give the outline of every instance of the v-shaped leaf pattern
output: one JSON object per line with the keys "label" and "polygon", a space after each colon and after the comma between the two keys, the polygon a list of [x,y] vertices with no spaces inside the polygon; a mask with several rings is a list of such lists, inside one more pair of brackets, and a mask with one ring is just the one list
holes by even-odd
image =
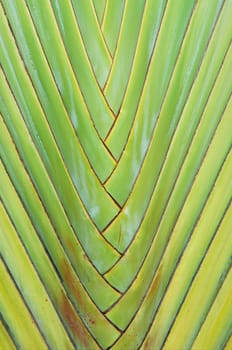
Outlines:
{"label": "v-shaped leaf pattern", "polygon": [[[231,96],[232,30],[231,20],[232,2],[228,0],[197,1],[147,0],[89,0],[12,1],[2,0],[0,7],[1,63],[0,86],[0,236],[0,281],[4,280],[0,296],[0,344],[8,344],[6,348],[31,349],[33,343],[26,330],[32,333],[38,349],[132,349],[200,349],[205,343],[206,323],[208,340],[211,334],[212,314],[223,310],[223,294],[227,298],[231,278],[230,245],[220,254],[224,242],[229,240],[231,225],[231,120],[232,111]],[[185,325],[184,336],[180,338],[192,304],[197,303],[199,291],[206,288],[203,272],[207,274],[211,265],[217,264],[213,281],[208,286],[201,310]],[[207,340],[208,349],[216,349],[215,344],[229,344],[229,307],[224,311],[220,337],[213,343]],[[17,328],[17,322],[23,322],[21,333]]]}

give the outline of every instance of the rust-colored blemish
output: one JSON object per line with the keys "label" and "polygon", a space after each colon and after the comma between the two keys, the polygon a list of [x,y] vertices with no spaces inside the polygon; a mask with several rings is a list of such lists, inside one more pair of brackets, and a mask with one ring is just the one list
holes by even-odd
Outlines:
{"label": "rust-colored blemish", "polygon": [[72,270],[72,269],[67,260],[63,260],[62,265],[61,267],[63,276],[62,275],[65,284],[66,284],[69,290],[75,299],[79,306],[80,305],[82,307],[82,311],[85,307],[85,301],[84,303],[79,287],[78,289],[78,284],[74,273]]}
{"label": "rust-colored blemish", "polygon": [[[96,321],[93,316],[88,310],[86,306],[86,302],[83,295],[82,294],[81,286],[78,282],[77,278],[71,266],[67,260],[63,260],[61,267],[62,276],[65,287],[66,286],[71,299],[78,308],[85,320],[88,325],[88,327],[93,328],[96,323]],[[73,317],[69,318],[70,323],[72,323],[72,318]],[[66,316],[68,315],[66,311]],[[64,307],[63,308],[65,311]]]}
{"label": "rust-colored blemish", "polygon": [[65,294],[63,294],[62,297],[59,307],[62,315],[65,321],[70,328],[74,336],[87,348],[88,343],[87,340],[87,335],[88,337],[86,330],[79,319],[78,318],[70,302]]}
{"label": "rust-colored blemish", "polygon": [[156,294],[160,284],[161,278],[161,274],[159,269],[152,283],[151,289],[151,293],[152,295]]}
{"label": "rust-colored blemish", "polygon": [[153,339],[149,336],[144,344],[144,350],[154,350],[154,343]]}
{"label": "rust-colored blemish", "polygon": [[69,236],[67,239],[66,237],[65,244],[66,242],[66,247],[71,254],[74,255],[75,253],[75,243]]}
{"label": "rust-colored blemish", "polygon": [[159,287],[160,289],[161,275],[161,268],[159,268],[151,285],[151,287],[147,297],[149,302],[152,302],[157,295],[158,293]]}
{"label": "rust-colored blemish", "polygon": [[83,252],[83,257],[86,261],[88,259],[86,254],[84,253]]}
{"label": "rust-colored blemish", "polygon": [[89,318],[89,320],[90,324],[95,325],[96,322],[94,322],[96,321],[91,318]]}

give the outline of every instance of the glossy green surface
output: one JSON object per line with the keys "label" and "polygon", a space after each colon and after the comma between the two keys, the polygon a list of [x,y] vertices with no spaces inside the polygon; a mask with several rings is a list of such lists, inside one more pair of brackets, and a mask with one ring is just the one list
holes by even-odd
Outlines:
{"label": "glossy green surface", "polygon": [[[228,276],[223,283],[223,284],[218,293],[218,295],[211,308],[207,315],[206,320],[202,328],[198,334],[193,344],[192,343],[192,348],[195,350],[198,348],[205,346],[209,348],[215,348],[220,346],[220,344],[225,344],[224,350],[228,350],[230,347],[229,340],[227,344],[227,341],[230,330],[232,326],[231,314],[232,296],[231,292],[232,278],[232,270],[228,271]],[[215,322],[215,320],[220,320],[219,322]]]}
{"label": "glossy green surface", "polygon": [[105,5],[104,15],[102,19],[102,30],[104,37],[106,43],[109,49],[112,56],[114,55],[115,50],[117,46],[117,42],[119,35],[119,34],[121,27],[122,17],[123,17],[126,0],[119,0],[115,1],[107,1]]}
{"label": "glossy green surface", "polygon": [[[97,269],[102,271],[113,264],[119,255],[114,249],[110,247],[98,233],[90,219],[86,224],[86,213],[64,169],[63,182],[62,179],[62,167],[54,168],[54,164],[52,168],[53,174],[53,183],[58,190],[58,194],[63,195],[60,203],[59,199],[48,175],[34,146],[33,141],[24,125],[23,120],[7,85],[3,75],[1,73],[2,82],[4,89],[1,106],[5,121],[15,139],[16,145],[21,149],[21,156],[30,171],[30,174],[34,181],[34,185],[39,189],[39,195],[52,219],[53,224],[62,236],[69,231],[74,231],[66,241],[71,240],[76,240],[72,236],[78,233],[78,237],[84,248],[85,252],[93,262]],[[2,151],[2,158],[8,166],[8,171],[14,179],[16,187],[19,193],[29,185],[24,180],[23,170],[17,172],[17,162],[21,164],[7,134],[6,130],[4,134],[4,124],[2,124],[2,137],[0,146]],[[88,228],[88,234],[95,243],[94,247],[88,244],[88,238],[84,231]],[[66,214],[61,206],[69,203]],[[53,152],[50,153],[58,166],[58,161]],[[28,195],[31,193],[32,185],[30,189],[25,190],[24,193]],[[55,177],[54,170],[59,172],[59,177]],[[32,215],[39,215],[32,210]],[[31,203],[28,203],[28,207],[32,208]],[[20,172],[22,172],[21,181],[20,180]],[[34,202],[33,196],[30,202]],[[52,162],[51,158],[46,160]],[[68,219],[71,221],[71,228]],[[4,138],[5,134],[8,140]],[[34,221],[37,222],[37,216]],[[75,250],[76,243],[73,246]]]}
{"label": "glossy green surface", "polygon": [[[167,190],[166,200],[172,188],[196,128],[201,117],[206,103],[228,49],[230,42],[230,32],[228,35],[220,46],[220,54],[212,58],[213,52],[221,34],[220,30],[212,36],[208,49],[202,62],[202,68],[195,78],[195,82],[186,80],[183,74],[183,86],[188,88],[186,94],[190,93],[186,102],[184,94],[181,101],[180,95],[175,95],[176,89],[180,85],[179,74],[173,76],[173,80],[170,84],[170,94],[167,95],[167,103],[164,102],[161,115],[165,117],[159,119],[151,143],[149,151],[144,159],[137,179],[132,191],[125,204],[123,213],[115,221],[105,232],[106,238],[121,250],[124,250],[128,246],[137,230],[150,200],[150,195],[154,190],[154,195],[159,195],[159,199],[154,206],[154,212],[148,215],[156,216],[158,211],[162,208],[160,196],[164,196]],[[180,120],[176,127],[171,144],[166,143],[171,138],[166,132],[166,121],[172,116],[173,123],[175,114]],[[221,14],[219,24],[226,25],[224,21],[228,24],[230,20],[228,14],[228,9],[226,8]],[[211,98],[210,103],[212,110],[215,106],[221,93],[222,86],[218,84],[217,96]],[[227,66],[221,79],[222,85],[226,75],[230,73],[230,52],[227,56]],[[120,222],[121,228],[128,233],[121,238],[119,246],[118,239],[117,222]],[[225,88],[225,100],[221,104],[225,103],[231,91],[231,81],[227,80]],[[176,67],[183,73],[183,56],[180,54]],[[176,99],[177,106],[170,103],[169,96]],[[204,12],[200,11],[199,15],[202,19]],[[199,87],[201,87],[201,96],[199,97]],[[128,216],[133,217],[133,220],[128,220]],[[188,66],[184,72],[188,74]],[[221,115],[215,112],[215,117]],[[161,183],[158,188],[157,180]],[[192,82],[191,94],[189,90]],[[211,118],[209,113],[207,121]],[[153,165],[153,159],[157,160]],[[151,221],[155,224],[155,218]],[[162,166],[162,176],[160,173]],[[125,212],[130,214],[125,216]],[[155,190],[153,186],[157,186]]]}
{"label": "glossy green surface", "polygon": [[[106,140],[106,144],[112,151],[116,159],[119,159],[127,141],[133,121],[135,117],[141,95],[143,91],[143,84],[145,83],[146,77],[154,47],[159,31],[166,2],[164,1],[158,1],[148,0],[145,5],[142,26],[139,34],[138,41],[127,87],[121,106],[121,109],[115,121],[115,125],[107,136]],[[136,84],[131,83],[136,80]]]}
{"label": "glossy green surface", "polygon": [[[68,223],[64,213],[57,200],[49,182],[46,182],[44,177],[42,183],[38,180],[36,185],[40,187],[40,197],[36,192],[27,173],[23,169],[17,172],[17,177],[15,177],[16,169],[23,165],[20,161],[16,154],[8,134],[0,118],[0,122],[2,133],[2,143],[9,157],[2,155],[3,160],[5,164],[8,175],[3,171],[1,178],[2,180],[2,185],[0,192],[3,202],[7,202],[6,206],[13,209],[16,215],[14,200],[10,200],[7,190],[12,185],[7,182],[7,176],[11,176],[12,181],[34,226],[58,268],[58,265],[62,265],[62,260],[67,260],[66,255],[67,253],[77,273],[87,290],[94,291],[92,297],[99,307],[103,310],[109,307],[118,297],[117,293],[100,277],[98,272],[94,269],[92,264],[87,258],[86,251],[81,247]],[[54,222],[49,221],[48,213],[53,217]],[[43,209],[40,199],[48,206]],[[105,297],[103,300],[98,292],[104,293]],[[62,243],[62,246],[57,239],[57,234]],[[36,173],[32,173],[35,177],[34,181],[36,181]],[[36,209],[39,209],[37,215],[35,215]],[[36,152],[33,159],[36,160]],[[9,165],[14,163],[14,167]],[[37,162],[37,171],[39,170]],[[28,148],[31,146],[28,143]],[[25,179],[29,180],[26,183]],[[23,139],[26,141],[26,137]]]}
{"label": "glossy green surface", "polygon": [[95,12],[96,17],[97,17],[100,24],[102,21],[105,10],[106,4],[106,0],[92,0],[92,4]]}
{"label": "glossy green surface", "polygon": [[232,151],[232,104],[231,95],[232,35],[232,0],[195,1],[167,0],[40,0],[1,1],[0,8],[0,301],[0,350],[32,350],[36,342],[37,349],[84,350],[168,350],[231,349],[231,245]]}
{"label": "glossy green surface", "polygon": [[[112,200],[103,189],[99,180],[94,174],[93,170],[88,161],[77,138],[62,104],[53,80],[49,80],[49,74],[43,74],[45,90],[41,84],[41,78],[36,78],[39,85],[39,91],[35,91],[31,87],[31,83],[19,58],[16,48],[13,44],[10,29],[5,27],[6,23],[1,24],[3,34],[5,38],[4,45],[2,49],[4,68],[9,76],[8,79],[17,101],[23,109],[23,114],[27,121],[28,126],[37,142],[43,157],[50,167],[50,172],[54,171],[61,161],[64,162],[71,177],[73,184],[78,191],[81,198],[93,219],[100,228],[104,227],[117,213],[118,209]],[[6,55],[10,53],[15,58],[11,61]],[[45,105],[41,106],[38,97],[44,101]],[[59,147],[59,155],[57,150],[51,150],[52,147]],[[99,205],[102,206],[102,213],[99,212]],[[47,159],[50,153],[54,158]],[[51,133],[55,134],[55,140],[53,140]],[[56,175],[58,172],[62,177],[62,172],[55,171]],[[34,54],[38,59],[37,53],[35,49]],[[39,71],[33,71],[37,75]],[[61,159],[55,161],[55,157]],[[45,64],[46,69],[50,68]],[[49,137],[45,133],[50,133]],[[55,141],[57,146],[53,146]],[[90,192],[90,188],[95,189]],[[46,115],[43,114],[46,109]],[[95,199],[98,198],[97,204]]]}
{"label": "glossy green surface", "polygon": [[[4,314],[4,320],[8,326],[11,330],[11,338],[13,335],[13,340],[17,347],[19,344],[21,348],[29,348],[34,346],[34,341],[43,350],[48,349],[47,346],[38,330],[37,325],[34,323],[29,311],[25,307],[20,295],[14,284],[14,282],[11,277],[2,260],[0,260],[0,278],[2,282],[4,279],[4,286],[2,283],[0,287],[1,293],[1,300],[0,304],[1,310],[1,314]],[[2,329],[1,332],[1,348],[5,345],[2,339]],[[23,318],[24,322],[22,327],[18,327]],[[70,343],[70,350],[72,347]],[[0,349],[7,349],[8,347]]]}
{"label": "glossy green surface", "polygon": [[123,97],[127,84],[130,73],[131,67],[133,62],[139,31],[141,24],[144,6],[145,6],[145,0],[137,0],[136,5],[131,1],[126,1],[119,35],[112,65],[109,76],[106,83],[104,90],[104,94],[115,115],[118,114]]}
{"label": "glossy green surface", "polygon": [[[154,242],[145,261],[144,261],[141,269],[133,282],[131,288],[126,291],[122,298],[113,309],[109,312],[108,317],[123,329],[128,325],[143,299],[149,285],[152,282],[154,267],[158,267],[159,260],[162,253],[167,255],[166,259],[163,258],[164,262],[160,261],[160,266],[157,273],[161,270],[162,276],[162,286],[160,292],[164,291],[166,287],[165,281],[167,272],[168,278],[172,272],[171,266],[175,267],[177,259],[175,257],[179,256],[181,248],[184,250],[186,242],[189,238],[195,225],[202,207],[213,186],[216,177],[231,146],[231,134],[229,129],[225,130],[228,126],[231,110],[229,107],[224,119],[218,127],[215,136],[205,157],[204,161],[187,198],[179,217],[176,217],[172,227],[172,234],[173,240],[169,244],[165,253],[161,244],[158,244],[159,239],[165,239],[159,237],[159,230],[156,236]],[[211,212],[204,215],[211,218],[217,207],[217,215],[213,218],[218,221],[213,225],[213,220],[210,222],[213,226],[212,233],[216,229],[225,209],[230,203],[232,192],[231,176],[229,169],[232,158],[228,156],[223,174],[225,177],[216,184],[218,191],[217,197]],[[218,167],[215,166],[214,157],[215,151],[218,147],[218,143],[220,143],[222,158],[220,163],[218,157]],[[201,237],[195,239],[199,245],[198,251],[203,248]],[[194,261],[200,261],[201,255],[192,261],[191,266],[194,266]],[[220,213],[220,207],[218,203],[221,197],[222,207]],[[205,231],[206,227],[202,227],[200,234]],[[124,317],[121,319],[122,310],[124,310]],[[222,133],[225,137],[223,144],[222,142]],[[187,283],[187,276],[182,282]],[[191,276],[188,270],[188,275],[191,282]],[[208,220],[207,223],[208,227],[207,230],[210,230]],[[193,237],[198,237],[196,232]],[[182,294],[179,290],[178,297]],[[169,223],[171,223],[171,217],[169,217]],[[207,202],[210,203],[210,196]],[[186,263],[186,267],[191,264]],[[184,291],[184,287],[180,290]],[[224,193],[223,198],[221,193]],[[172,295],[175,288],[173,288]]]}

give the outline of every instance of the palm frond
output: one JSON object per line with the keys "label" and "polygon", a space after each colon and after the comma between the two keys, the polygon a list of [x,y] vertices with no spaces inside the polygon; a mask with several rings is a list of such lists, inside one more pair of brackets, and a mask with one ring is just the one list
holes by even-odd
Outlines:
{"label": "palm frond", "polygon": [[232,0],[190,1],[172,0],[129,0],[107,1],[26,0],[16,1],[2,0],[0,7],[0,292],[0,349],[30,349],[134,350],[231,349],[232,313],[231,235],[232,219],[232,151],[232,123],[231,76]]}

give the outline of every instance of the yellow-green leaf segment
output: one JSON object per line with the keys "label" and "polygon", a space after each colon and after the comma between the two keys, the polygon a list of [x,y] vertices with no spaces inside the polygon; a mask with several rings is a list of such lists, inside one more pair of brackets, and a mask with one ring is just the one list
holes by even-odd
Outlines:
{"label": "yellow-green leaf segment", "polygon": [[232,205],[232,99],[232,0],[0,0],[0,350],[103,350],[201,350],[232,349]]}

